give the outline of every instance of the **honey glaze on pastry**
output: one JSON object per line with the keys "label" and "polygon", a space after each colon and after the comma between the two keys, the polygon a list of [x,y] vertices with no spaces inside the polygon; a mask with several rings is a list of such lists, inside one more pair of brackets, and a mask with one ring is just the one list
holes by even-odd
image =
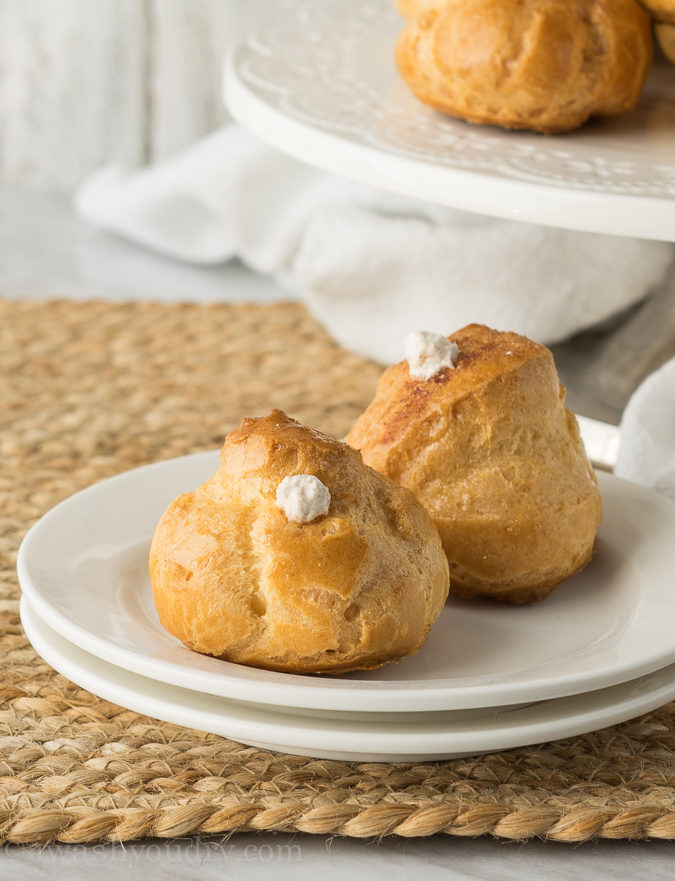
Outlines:
{"label": "honey glaze on pastry", "polygon": [[451,592],[464,597],[487,596],[515,603],[544,599],[559,584],[590,562],[601,517],[601,504],[596,478],[587,458],[574,414],[564,408],[565,390],[559,381],[550,350],[519,335],[472,324],[449,337],[459,351],[451,364],[427,379],[413,378],[414,368],[406,360],[384,371],[374,399],[349,432],[346,441],[361,451],[365,462],[413,491],[430,513],[438,529],[450,564]]}
{"label": "honey glaze on pastry", "polygon": [[268,669],[295,672],[337,672],[378,667],[420,649],[448,594],[448,566],[439,537],[426,511],[410,492],[363,464],[360,454],[346,444],[302,426],[277,409],[265,418],[245,419],[225,440],[217,473],[195,491],[180,496],[168,508],[157,527],[151,547],[150,570],[155,602],[162,625],[191,649],[234,662]]}
{"label": "honey glaze on pastry", "polygon": [[639,99],[652,59],[652,40],[649,16],[636,0],[421,0],[404,4],[407,20],[396,46],[396,62],[403,80],[420,100],[438,110],[471,122],[550,133],[575,129],[593,115],[617,114],[632,109]]}

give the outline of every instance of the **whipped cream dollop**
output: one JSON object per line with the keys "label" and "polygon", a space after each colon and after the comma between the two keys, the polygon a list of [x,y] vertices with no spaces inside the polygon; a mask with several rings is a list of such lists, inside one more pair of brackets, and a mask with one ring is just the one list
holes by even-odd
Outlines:
{"label": "whipped cream dollop", "polygon": [[408,334],[404,340],[404,347],[405,355],[409,365],[410,376],[414,379],[427,380],[434,376],[444,368],[453,368],[459,353],[459,349],[457,345],[441,335],[425,331],[416,331]]}
{"label": "whipped cream dollop", "polygon": [[329,509],[331,498],[329,489],[315,476],[307,474],[300,474],[285,477],[278,486],[276,492],[276,505],[283,510],[288,520],[300,523],[307,523],[327,514]]}

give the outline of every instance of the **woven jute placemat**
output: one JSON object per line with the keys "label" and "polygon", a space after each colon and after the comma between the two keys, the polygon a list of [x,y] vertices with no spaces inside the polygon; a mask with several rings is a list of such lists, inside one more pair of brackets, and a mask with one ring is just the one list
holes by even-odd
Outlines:
{"label": "woven jute placemat", "polygon": [[490,835],[510,839],[546,838],[574,842],[595,838],[675,838],[675,704],[624,724],[581,737],[469,759],[442,762],[383,764],[315,760],[253,749],[222,738],[149,719],[95,697],[55,672],[32,651],[19,623],[15,555],[23,533],[41,514],[72,492],[130,467],[221,445],[224,436],[243,416],[263,414],[276,405],[314,427],[341,437],[372,395],[380,369],[343,351],[328,338],[299,304],[195,306],[191,305],[0,302],[0,453],[0,552],[1,556],[0,655],[2,659],[0,730],[0,840],[14,842],[86,842],[271,830],[354,836]]}

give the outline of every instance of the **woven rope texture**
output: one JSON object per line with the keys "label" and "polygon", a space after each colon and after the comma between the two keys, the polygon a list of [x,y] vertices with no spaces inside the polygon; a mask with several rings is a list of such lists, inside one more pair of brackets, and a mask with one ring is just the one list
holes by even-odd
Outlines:
{"label": "woven rope texture", "polygon": [[675,704],[627,723],[582,737],[475,758],[436,763],[365,764],[306,759],[253,749],[219,737],[152,720],[99,699],[54,672],[33,652],[19,624],[16,549],[25,530],[46,510],[75,491],[118,472],[148,462],[219,446],[226,432],[247,415],[261,415],[276,405],[316,428],[342,436],[371,397],[380,370],[338,348],[298,304],[191,306],[51,302],[47,304],[0,302],[0,653],[4,670],[0,687],[0,840],[14,842],[82,842],[270,830],[353,836],[491,835],[519,841],[537,837],[573,842],[596,838],[675,838]]}

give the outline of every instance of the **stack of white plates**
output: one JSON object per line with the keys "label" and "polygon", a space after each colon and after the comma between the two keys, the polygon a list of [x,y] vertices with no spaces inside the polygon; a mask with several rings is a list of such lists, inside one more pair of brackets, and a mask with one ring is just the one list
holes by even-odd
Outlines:
{"label": "stack of white plates", "polygon": [[605,510],[598,551],[591,564],[542,603],[516,608],[490,602],[449,600],[426,645],[414,656],[381,670],[327,677],[274,673],[227,663],[189,651],[161,628],[154,608],[147,567],[150,539],[162,511],[175,496],[196,487],[218,467],[216,451],[173,459],[122,474],[74,495],[44,516],[27,535],[19,551],[18,571],[22,589],[21,616],[27,635],[43,658],[72,681],[111,701],[159,719],[227,736],[244,743],[303,755],[350,760],[416,760],[450,758],[538,743],[603,728],[653,709],[675,698],[675,505],[656,493],[605,474],[598,474]]}

